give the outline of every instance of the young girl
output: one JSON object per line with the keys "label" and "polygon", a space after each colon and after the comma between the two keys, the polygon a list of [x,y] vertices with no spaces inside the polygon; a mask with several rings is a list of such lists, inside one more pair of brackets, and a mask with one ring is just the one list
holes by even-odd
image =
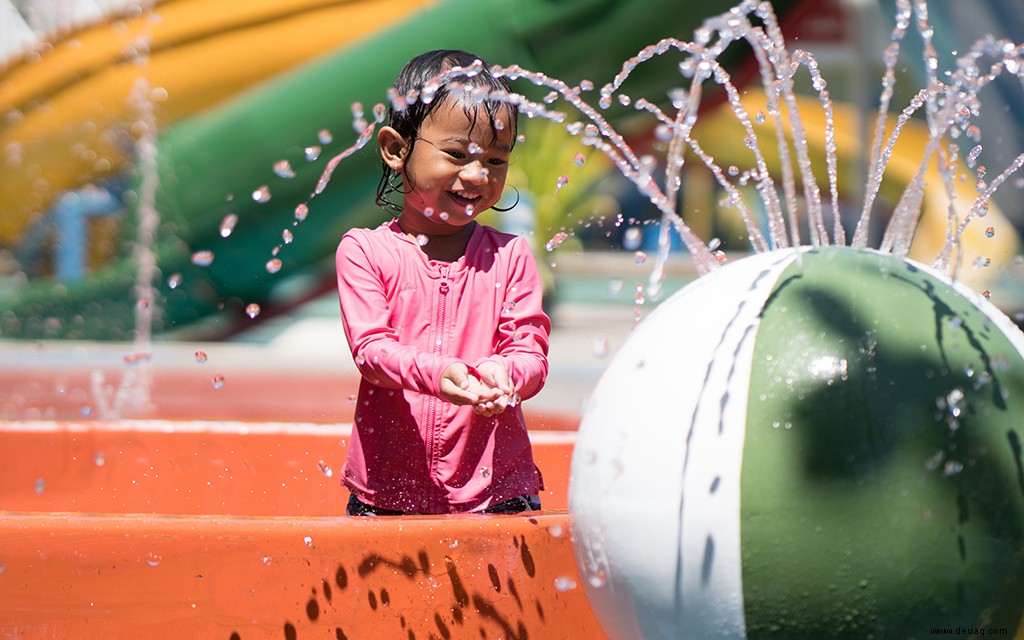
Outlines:
{"label": "young girl", "polygon": [[[509,92],[508,83],[491,75],[485,64],[481,72],[440,82],[431,101],[416,100],[405,109],[391,109],[388,124],[377,133],[384,168],[377,203],[400,213],[374,230],[354,229],[343,236],[335,256],[344,332],[362,377],[343,480],[351,493],[348,515],[392,515],[416,513],[515,512],[538,509],[542,478],[534,462],[519,400],[536,395],[545,381],[550,321],[541,308],[542,287],[527,240],[478,224],[474,217],[497,203],[504,187],[509,157],[516,138],[517,107],[496,99],[478,100],[479,90]],[[393,87],[404,97],[452,68],[470,66],[478,57],[462,51],[431,51],[412,59],[400,73]],[[392,192],[403,195],[401,207],[387,199]]]}

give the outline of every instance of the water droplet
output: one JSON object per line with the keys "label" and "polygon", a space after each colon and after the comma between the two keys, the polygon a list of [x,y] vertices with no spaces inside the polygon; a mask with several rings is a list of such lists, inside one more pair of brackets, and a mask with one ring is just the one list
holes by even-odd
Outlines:
{"label": "water droplet", "polygon": [[261,312],[261,308],[259,304],[253,303],[246,306],[245,312],[248,317],[252,319],[256,318]]}
{"label": "water droplet", "polygon": [[220,389],[224,387],[225,381],[224,376],[220,374],[215,374],[212,379],[212,384],[215,389]]}
{"label": "water droplet", "polygon": [[446,221],[449,219],[449,215],[447,211],[443,211],[438,214],[438,218],[442,221]]}
{"label": "water droplet", "polygon": [[485,478],[489,478],[491,474],[491,471],[489,467],[485,466],[484,466],[479,469],[479,473],[481,477]]}
{"label": "water droplet", "polygon": [[304,155],[306,160],[312,162],[319,158],[321,151],[321,147],[313,145],[315,146],[309,146],[304,149]]}
{"label": "water droplet", "polygon": [[982,296],[986,299],[991,299],[991,295],[992,295],[990,290],[986,289],[987,290],[982,291]]}
{"label": "water droplet", "polygon": [[642,245],[643,235],[641,228],[637,226],[631,226],[624,231],[622,242],[624,249],[631,251],[636,251]]}
{"label": "water droplet", "polygon": [[955,388],[946,395],[945,400],[946,405],[950,413],[954,417],[959,417],[962,413],[964,406],[964,400],[965,398],[963,390],[959,388]]}
{"label": "water droplet", "polygon": [[609,295],[613,296],[618,296],[622,291],[624,287],[624,282],[620,279],[614,279],[608,282],[608,289]]}
{"label": "water droplet", "polygon": [[502,305],[502,309],[504,313],[509,313],[515,310],[516,306],[517,306],[515,301],[505,301]]}
{"label": "water droplet", "polygon": [[258,203],[265,203],[271,200],[271,193],[269,187],[265,186],[261,186],[252,192],[251,196],[253,200]]}
{"label": "water droplet", "polygon": [[995,236],[995,231],[994,227],[990,226],[985,230],[985,235],[987,238],[991,238]]}
{"label": "water droplet", "polygon": [[292,232],[288,229],[284,229],[282,232],[282,239],[285,244],[290,244],[294,241],[294,236]]}
{"label": "water droplet", "polygon": [[194,354],[195,360],[197,363],[202,364],[208,362],[208,356],[206,352],[202,350],[197,350]]}
{"label": "water droplet", "polygon": [[308,205],[304,204],[300,204],[296,206],[294,213],[294,217],[296,221],[301,222],[305,220],[308,214],[309,210]]}
{"label": "water droplet", "polygon": [[305,536],[303,539],[304,543],[307,547],[312,548],[313,544],[313,541],[311,536]]}
{"label": "water droplet", "polygon": [[429,238],[424,234],[418,234],[416,237],[416,241],[419,246],[424,246],[429,243]]}
{"label": "water droplet", "polygon": [[46,481],[42,478],[36,478],[34,485],[34,490],[36,494],[41,494],[45,491],[46,487]]}
{"label": "water droplet", "polygon": [[125,364],[131,366],[145,362],[148,362],[151,358],[151,354],[146,352],[134,352],[126,355],[122,358]]}
{"label": "water droplet", "polygon": [[232,233],[238,221],[238,217],[235,213],[226,214],[221,221],[219,228],[220,235],[225,238],[229,237]]}
{"label": "water droplet", "polygon": [[959,473],[963,470],[963,464],[960,462],[952,460],[947,461],[943,467],[943,477],[949,477],[955,475]]}
{"label": "water droplet", "polygon": [[280,259],[274,258],[266,262],[266,271],[272,274],[276,273],[280,271],[282,267],[282,263]]}
{"label": "water droplet", "polygon": [[646,302],[646,298],[643,284],[638,283],[635,288],[635,305],[642,305]]}
{"label": "water droplet", "polygon": [[583,167],[586,161],[586,158],[583,153],[577,152],[574,156],[573,161],[576,166]]}
{"label": "water droplet", "polygon": [[97,467],[101,467],[105,465],[106,461],[106,455],[102,452],[99,451],[94,453],[93,458],[93,462]]}
{"label": "water droplet", "polygon": [[365,356],[362,354],[360,354],[356,356],[355,361],[357,365],[361,366],[365,364],[366,360]]}
{"label": "water droplet", "polygon": [[148,552],[146,555],[146,563],[151,567],[156,567],[161,563],[162,557],[152,552]]}
{"label": "water droplet", "polygon": [[474,213],[474,206],[472,205],[466,205],[465,210],[465,215],[468,217],[472,217]]}
{"label": "water droplet", "polygon": [[980,155],[982,151],[982,145],[976,145],[970,151],[967,158],[967,162],[969,167],[973,168],[977,159]]}
{"label": "water droplet", "polygon": [[561,538],[564,534],[564,527],[560,524],[554,524],[547,528],[549,534],[554,538]]}
{"label": "water droplet", "polygon": [[545,244],[545,248],[548,252],[552,251],[568,238],[568,234],[564,232],[558,232]]}
{"label": "water droplet", "polygon": [[766,116],[764,112],[760,110],[755,113],[755,122],[759,124],[763,124],[766,120]]}
{"label": "water droplet", "polygon": [[636,251],[634,255],[634,261],[637,265],[641,265],[645,263],[647,258],[646,253],[642,251]]}
{"label": "water droplet", "polygon": [[191,260],[194,265],[202,267],[208,267],[214,260],[214,252],[207,250],[203,250],[194,252],[191,257]]}
{"label": "water droplet", "polygon": [[265,565],[269,566],[271,564],[272,560],[270,556],[263,556],[262,561]]}
{"label": "water droplet", "polygon": [[173,290],[177,288],[181,283],[183,279],[180,273],[174,273],[169,276],[167,282],[169,288]]}
{"label": "water droplet", "polygon": [[562,175],[558,177],[556,182],[555,195],[557,195],[558,191],[568,184],[570,178],[566,175]]}
{"label": "water droplet", "polygon": [[513,333],[513,341],[518,342],[522,340],[525,337],[523,332],[519,331],[517,331]]}
{"label": "water droplet", "polygon": [[577,587],[577,583],[569,577],[563,577],[555,578],[554,584],[556,591],[562,593],[570,591]]}
{"label": "water droplet", "polygon": [[333,140],[333,136],[331,132],[327,129],[323,129],[318,132],[317,138],[321,144],[330,144]]}
{"label": "water droplet", "polygon": [[423,216],[427,218],[433,217],[434,213],[434,209],[431,207],[426,207],[423,212]]}
{"label": "water droplet", "polygon": [[333,472],[329,465],[323,460],[319,460],[318,463],[318,467],[320,471],[325,477],[329,478],[333,476]]}
{"label": "water droplet", "polygon": [[484,149],[478,144],[474,142],[470,142],[467,149],[470,155],[479,155],[484,153]]}
{"label": "water droplet", "polygon": [[280,160],[273,164],[273,172],[278,176],[286,179],[295,177],[296,174],[288,160]]}

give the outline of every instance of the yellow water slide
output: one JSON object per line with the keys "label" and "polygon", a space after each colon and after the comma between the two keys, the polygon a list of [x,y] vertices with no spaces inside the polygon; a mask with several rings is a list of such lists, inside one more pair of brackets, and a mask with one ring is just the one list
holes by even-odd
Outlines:
{"label": "yellow water slide", "polygon": [[131,157],[130,139],[138,135],[139,116],[132,90],[145,77],[145,93],[156,100],[158,123],[162,126],[199,112],[314,57],[375,32],[429,4],[426,0],[235,0],[163,0],[151,12],[133,16],[117,16],[56,41],[45,55],[30,55],[0,71],[0,114],[4,114],[0,145],[5,157],[0,179],[0,245],[14,243],[31,219],[46,209],[51,201],[63,192],[122,171]]}

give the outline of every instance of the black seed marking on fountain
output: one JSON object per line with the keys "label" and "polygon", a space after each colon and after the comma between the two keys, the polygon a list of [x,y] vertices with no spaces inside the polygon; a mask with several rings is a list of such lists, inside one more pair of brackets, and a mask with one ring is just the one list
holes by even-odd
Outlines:
{"label": "black seed marking on fountain", "polygon": [[499,626],[503,631],[503,637],[513,640],[528,640],[528,632],[525,626],[521,620],[519,621],[516,629],[513,629],[511,625],[495,608],[489,601],[478,595],[473,595],[473,605],[477,612],[483,617],[490,620]]}
{"label": "black seed marking on fountain", "polygon": [[494,565],[489,563],[488,566],[488,574],[491,581],[493,587],[496,592],[501,593],[501,584],[497,569]]}
{"label": "black seed marking on fountain", "polygon": [[524,608],[520,597],[511,576],[509,576],[507,580],[507,584],[509,592],[515,599],[520,610]]}
{"label": "black seed marking on fountain", "polygon": [[701,583],[703,587],[707,587],[710,582],[714,559],[715,547],[713,538],[708,534],[706,541],[701,570]]}
{"label": "black seed marking on fountain", "polygon": [[469,602],[469,596],[461,579],[457,572],[456,566],[454,561],[450,556],[445,556],[445,560],[446,570],[451,583],[456,601],[460,607],[465,607]]}
{"label": "black seed marking on fountain", "polygon": [[525,569],[529,577],[533,578],[535,576],[536,570],[534,559],[525,540],[525,536],[521,536],[521,552],[524,569]]}
{"label": "black seed marking on fountain", "polygon": [[434,620],[439,632],[444,640],[450,640],[451,636],[451,632],[439,613],[435,613]]}
{"label": "black seed marking on fountain", "polygon": [[415,560],[409,556],[403,556],[398,562],[390,560],[379,554],[374,553],[366,556],[357,568],[358,575],[362,578],[366,577],[377,570],[381,566],[389,566],[395,568],[410,579],[416,576],[422,569],[424,573],[429,566],[429,562],[425,552],[420,552],[419,556],[420,566],[418,566]]}

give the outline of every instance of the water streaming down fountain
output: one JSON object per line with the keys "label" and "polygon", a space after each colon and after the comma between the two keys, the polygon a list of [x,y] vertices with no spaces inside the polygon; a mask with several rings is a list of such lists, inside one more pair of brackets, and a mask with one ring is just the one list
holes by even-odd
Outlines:
{"label": "water streaming down fountain", "polygon": [[[542,117],[563,124],[570,134],[607,155],[662,214],[664,226],[679,233],[700,274],[709,273],[724,260],[688,227],[680,199],[681,175],[688,150],[705,164],[727,195],[725,204],[738,210],[755,253],[804,245],[801,218],[805,219],[809,246],[847,245],[846,233],[840,216],[833,107],[827,85],[812,54],[802,50],[789,53],[770,3],[747,0],[726,14],[707,20],[692,42],[669,38],[647,47],[623,64],[622,71],[601,89],[596,109],[583,95],[594,88],[588,80],[575,86],[519,66],[495,67],[491,70],[512,80],[525,80],[552,91],[541,103],[519,94],[482,93],[474,97],[514,101],[528,118]],[[984,182],[984,168],[979,167],[978,194],[965,216],[958,215],[954,183],[961,178],[957,144],[940,151],[944,139],[965,136],[978,109],[977,93],[1003,72],[1021,76],[1021,49],[1008,41],[985,37],[957,59],[957,68],[944,83],[936,77],[937,58],[929,38],[926,1],[899,0],[896,26],[884,58],[885,68],[863,206],[850,246],[866,249],[877,196],[901,131],[923,105],[930,135],[916,175],[908,183],[888,223],[879,249],[900,257],[909,254],[924,202],[924,172],[936,156],[941,164],[949,215],[947,239],[932,265],[954,277],[960,261],[960,240],[971,219],[985,215],[993,192],[1024,164],[1022,153],[990,183]],[[675,113],[667,113],[653,101],[618,94],[619,103],[650,113],[657,120],[656,135],[666,146],[663,182],[656,180],[653,156],[640,156],[602,114],[634,70],[643,63],[673,51],[687,55],[678,66],[691,85],[670,98]],[[753,180],[765,214],[766,238],[757,219],[744,202],[738,187],[692,135],[706,82],[720,84],[745,135],[743,142],[753,156],[755,168],[745,172],[740,184]],[[767,103],[765,111],[773,123],[782,184],[771,175],[753,123],[764,124],[766,117],[762,110],[752,119],[729,75],[717,60],[728,46],[741,41],[748,43],[756,57]],[[916,11],[918,30],[926,43],[924,65],[929,71],[929,83],[899,115],[887,138],[886,133],[901,42]],[[826,219],[794,86],[795,76],[805,68],[824,112],[825,160],[831,220]],[[331,159],[309,199],[323,192],[339,162],[366,145],[383,116],[383,105],[376,105],[374,123],[365,122],[360,108],[353,122],[360,140]],[[388,96],[393,109],[400,109],[417,100],[431,101],[435,84],[477,72],[474,67],[453,69],[429,84],[422,95],[399,96],[392,90]],[[658,260],[652,269],[651,292],[658,292],[668,241],[663,233]],[[558,97],[584,119],[567,121],[568,113],[548,108]],[[983,56],[996,60],[985,74],[978,66]],[[973,169],[980,148],[976,146],[964,160]],[[797,199],[798,186],[803,192],[803,206]]]}

